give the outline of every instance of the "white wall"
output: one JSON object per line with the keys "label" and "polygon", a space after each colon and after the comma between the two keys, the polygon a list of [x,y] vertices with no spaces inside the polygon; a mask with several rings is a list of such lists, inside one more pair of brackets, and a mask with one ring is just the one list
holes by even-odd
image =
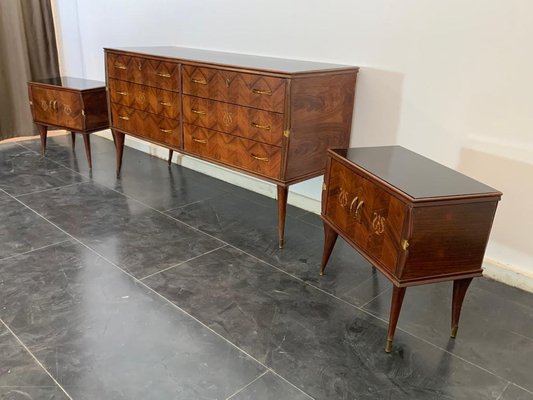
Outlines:
{"label": "white wall", "polygon": [[[57,28],[61,41],[63,73],[104,80],[103,47],[119,47],[149,45],[173,45],[357,65],[362,67],[358,82],[355,115],[351,140],[352,145],[399,144],[474,177],[504,192],[486,256],[500,266],[507,266],[526,276],[533,277],[532,201],[533,191],[533,55],[530,42],[533,37],[533,2],[529,0],[329,0],[258,1],[248,0],[205,0],[201,1],[169,0],[134,1],[128,0],[55,0]],[[294,192],[319,199],[321,179],[315,179],[293,187]]]}

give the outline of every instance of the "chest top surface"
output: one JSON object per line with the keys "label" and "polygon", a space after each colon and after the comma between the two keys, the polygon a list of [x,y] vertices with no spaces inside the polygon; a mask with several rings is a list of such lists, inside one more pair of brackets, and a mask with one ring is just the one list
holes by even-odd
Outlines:
{"label": "chest top surface", "polygon": [[379,147],[365,147],[330,150],[334,153],[345,159],[350,163],[358,166],[374,176],[382,180],[416,200],[430,199],[442,197],[485,195],[501,196],[500,192],[493,188],[454,170],[400,146],[383,146]]}
{"label": "chest top surface", "polygon": [[64,76],[60,76],[58,77],[54,77],[42,79],[38,79],[32,80],[32,83],[36,83],[41,84],[78,90],[87,90],[105,87],[105,83],[100,81],[91,80],[80,78]]}
{"label": "chest top surface", "polygon": [[112,51],[118,51],[158,57],[171,58],[194,62],[200,62],[230,67],[236,67],[290,74],[317,72],[322,72],[342,69],[357,70],[358,67],[309,61],[279,58],[213,51],[182,47],[164,46],[156,46],[152,47],[134,47],[105,49]]}

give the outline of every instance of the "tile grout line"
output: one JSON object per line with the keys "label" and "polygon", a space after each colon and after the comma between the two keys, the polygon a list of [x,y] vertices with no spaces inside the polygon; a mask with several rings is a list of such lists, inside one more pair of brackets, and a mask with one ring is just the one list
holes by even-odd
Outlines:
{"label": "tile grout line", "polygon": [[[184,222],[139,200],[106,185],[100,183],[90,182],[106,188],[124,196],[156,212],[174,220],[191,229],[221,242],[244,253],[253,258],[299,281],[304,284],[340,301],[349,306],[354,308],[367,315],[388,324],[388,320],[380,317],[316,286],[290,273],[235,246]],[[398,326],[397,330],[401,331],[423,342],[452,356],[484,371],[506,382],[514,383],[501,376],[454,353],[414,334]],[[92,251],[111,263],[111,262],[91,248],[69,234],[23,203],[20,202],[38,215],[61,230]],[[153,292],[193,318],[206,327],[211,330],[211,329],[173,303],[150,288]],[[249,356],[248,354],[228,340],[214,331],[213,332]],[[82,174],[55,161],[51,161],[83,176]],[[116,267],[135,279],[137,279],[113,263],[112,264]],[[382,291],[376,298],[382,295],[386,291]],[[35,151],[24,146],[20,144],[23,147],[31,151]],[[291,384],[299,390],[295,385]],[[139,280],[143,284],[145,283]]]}
{"label": "tile grout line", "polygon": [[148,275],[138,279],[142,281],[143,280],[151,277],[174,268],[181,266],[184,264],[211,253],[221,249],[228,246],[227,244],[223,244],[223,245],[213,249],[201,254],[195,256],[191,258],[161,270]]}
{"label": "tile grout line", "polygon": [[69,394],[63,387],[51,374],[37,358],[22,341],[0,317],[0,323],[4,325],[5,327],[25,350],[33,359],[45,372],[52,380],[64,393],[69,399],[73,400],[71,396]]}
{"label": "tile grout line", "polygon": [[509,386],[510,386],[511,383],[509,382],[505,387],[502,392],[498,397],[496,400],[500,400]]}
{"label": "tile grout line", "polygon": [[[25,193],[18,195],[13,195],[13,197],[19,198],[24,196],[36,194],[45,192],[57,189],[60,189],[73,186],[78,185],[89,183],[89,181],[84,181],[82,182],[77,182],[61,186],[54,187],[46,189],[39,190],[32,192]],[[84,178],[86,176],[80,175]],[[61,166],[60,164],[57,165]]]}
{"label": "tile grout line", "polygon": [[24,255],[40,250],[57,245],[66,242],[70,241],[72,239],[69,239],[71,238],[56,242],[26,251],[27,252],[18,253],[4,258],[0,258],[0,262],[16,257]]}
{"label": "tile grout line", "polygon": [[251,381],[226,398],[225,400],[229,400],[236,395],[244,390],[255,382],[261,378],[269,372],[268,368],[267,370],[262,373]]}
{"label": "tile grout line", "polygon": [[[41,218],[56,227],[81,245],[98,256],[142,286],[173,307],[189,317],[231,346],[267,370],[273,371],[266,365],[232,342],[192,315],[159,293],[142,281],[135,277],[101,254],[64,230],[30,207],[19,200],[8,194],[10,196],[33,212]],[[281,378],[300,392],[307,394],[298,387],[282,376],[276,373]]]}

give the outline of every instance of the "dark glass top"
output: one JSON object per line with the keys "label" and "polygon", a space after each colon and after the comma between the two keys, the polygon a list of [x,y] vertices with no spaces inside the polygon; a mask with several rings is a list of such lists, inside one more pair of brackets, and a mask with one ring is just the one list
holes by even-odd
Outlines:
{"label": "dark glass top", "polygon": [[79,90],[86,90],[93,89],[101,87],[105,87],[105,83],[100,81],[89,80],[85,79],[65,76],[59,76],[61,77],[56,77],[41,79],[32,80],[32,82],[50,85],[57,86]]}
{"label": "dark glass top", "polygon": [[292,74],[295,73],[306,73],[316,71],[323,71],[339,69],[357,69],[357,67],[352,66],[332,64],[299,60],[276,58],[235,53],[230,53],[196,49],[192,48],[165,46],[157,47],[134,47],[109,49],[115,50],[177,59],[194,62],[202,62],[224,66],[232,66],[257,70],[265,70],[273,72]]}
{"label": "dark glass top", "polygon": [[497,190],[418,154],[399,146],[385,146],[381,147],[366,147],[332,150],[336,153],[405,193],[413,199],[417,199],[490,193],[499,194]]}

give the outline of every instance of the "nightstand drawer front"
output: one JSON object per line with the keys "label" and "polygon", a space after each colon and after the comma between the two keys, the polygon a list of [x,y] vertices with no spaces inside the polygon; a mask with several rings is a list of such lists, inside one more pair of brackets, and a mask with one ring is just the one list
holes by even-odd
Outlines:
{"label": "nightstand drawer front", "polygon": [[141,111],[128,107],[112,103],[111,106],[113,126],[139,137],[158,143],[164,144],[174,148],[178,148],[181,142],[180,125],[179,120],[166,118],[153,114]]}
{"label": "nightstand drawer front", "polygon": [[203,128],[190,125],[184,123],[184,147],[186,151],[227,165],[233,167],[275,179],[279,178],[281,162],[281,149],[277,147],[249,140]]}
{"label": "nightstand drawer front", "polygon": [[183,67],[183,93],[200,97],[281,113],[284,112],[285,102],[286,80],[282,78],[251,74],[208,68],[195,67],[187,65]]}
{"label": "nightstand drawer front", "polygon": [[108,76],[116,79],[143,84],[167,90],[175,91],[179,91],[179,64],[174,62],[168,62],[155,59],[118,54],[108,53],[107,58],[107,62]]}
{"label": "nightstand drawer front", "polygon": [[31,90],[33,107],[34,119],[37,122],[54,125],[63,126],[75,130],[83,130],[83,124],[82,103],[79,93],[33,86]]}
{"label": "nightstand drawer front", "polygon": [[184,122],[194,125],[214,130],[223,132],[268,144],[280,146],[282,141],[283,121],[283,114],[260,110],[254,108],[234,105],[233,104],[210,100],[192,96],[183,95],[183,116]]}
{"label": "nightstand drawer front", "polygon": [[179,94],[175,92],[151,87],[114,79],[109,79],[109,95],[112,102],[117,103],[143,111],[161,115],[165,117],[174,119],[179,118],[180,112]]}
{"label": "nightstand drawer front", "polygon": [[401,249],[401,236],[407,213],[406,205],[369,180],[339,162],[332,160],[327,184],[327,195],[325,208],[322,212],[357,246],[389,271],[394,273]]}

